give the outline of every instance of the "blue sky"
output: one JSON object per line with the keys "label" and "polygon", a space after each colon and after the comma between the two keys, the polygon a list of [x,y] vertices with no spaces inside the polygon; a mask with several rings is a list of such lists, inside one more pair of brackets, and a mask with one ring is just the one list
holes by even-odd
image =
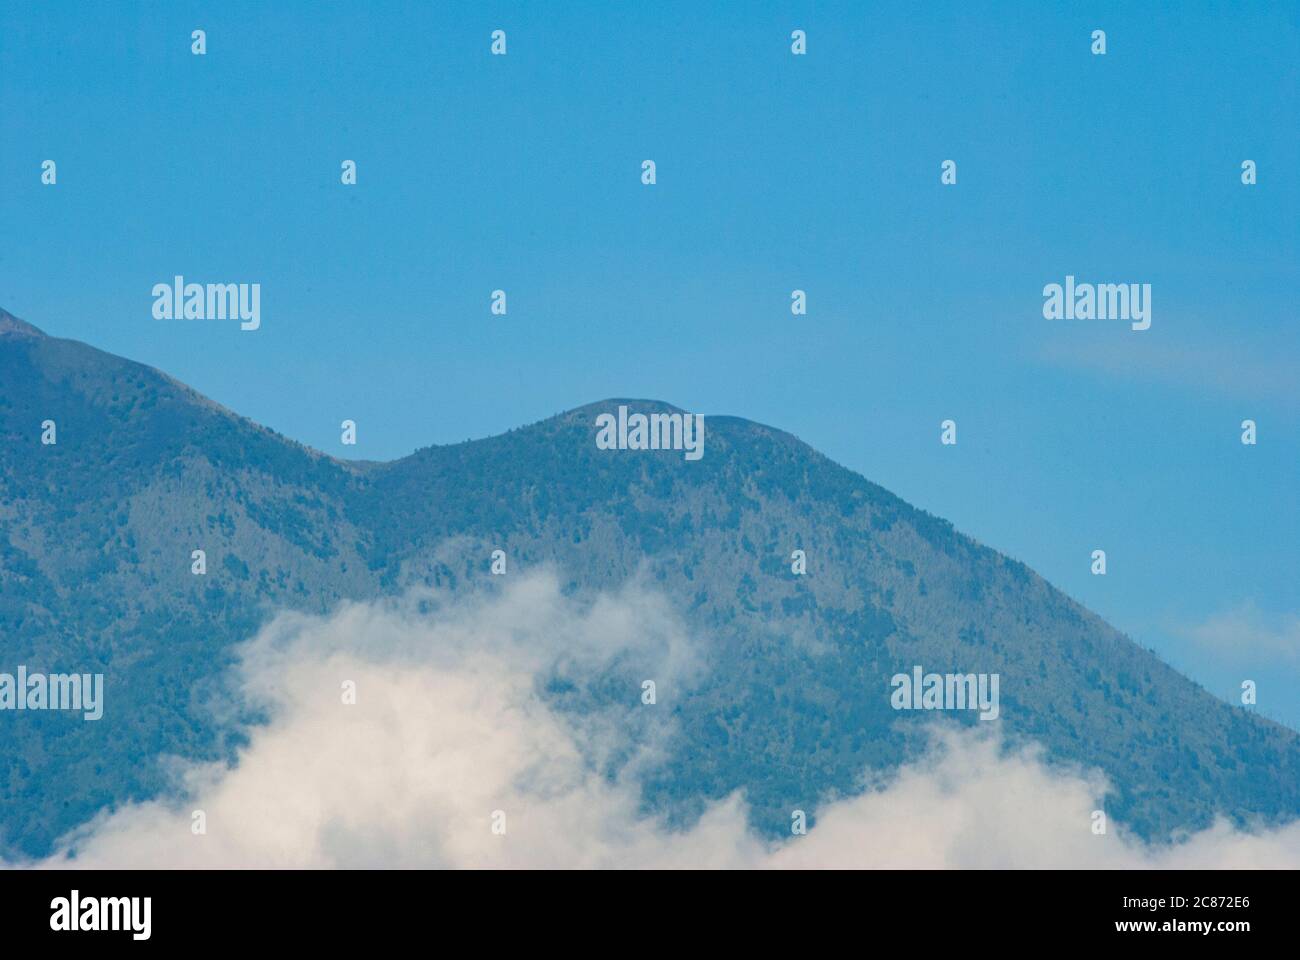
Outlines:
{"label": "blue sky", "polygon": [[[46,329],[157,366],[239,412],[327,452],[387,460],[425,445],[485,436],[608,396],[653,396],[705,414],[734,414],[776,425],[1034,569],[1224,697],[1255,678],[1262,710],[1300,726],[1300,343],[1295,292],[1300,282],[1300,8],[1293,4],[884,3],[131,4],[6,2],[0,10],[0,305]],[[246,334],[233,323],[153,320],[150,288],[180,273],[193,280],[261,283],[263,328]],[[1152,283],[1152,329],[1135,333],[1122,321],[1045,321],[1041,288],[1070,274],[1087,281]],[[341,419],[358,421],[358,447],[338,445]],[[958,421],[957,447],[939,445],[940,420]],[[808,316],[790,315],[790,290],[808,291]],[[489,55],[489,33],[507,30],[508,56]],[[1089,553],[1107,550],[1108,576],[1089,575]],[[1260,444],[1243,447],[1238,424],[1257,420]],[[490,315],[489,294],[507,290],[508,316]],[[791,56],[789,35],[807,30],[808,56]],[[358,162],[358,185],[339,184],[342,160]],[[942,160],[958,162],[958,185],[940,185]],[[207,30],[207,55],[190,54],[190,31]],[[57,160],[58,185],[40,184],[42,160]],[[1090,54],[1091,30],[1107,31],[1107,55]],[[1258,163],[1258,185],[1240,184],[1242,160]],[[640,184],[642,160],[656,160],[658,184]]]}

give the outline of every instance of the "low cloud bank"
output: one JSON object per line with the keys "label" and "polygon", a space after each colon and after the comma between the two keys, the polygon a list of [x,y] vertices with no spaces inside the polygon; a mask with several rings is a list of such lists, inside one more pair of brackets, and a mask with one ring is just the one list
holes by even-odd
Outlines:
{"label": "low cloud bank", "polygon": [[[587,604],[568,599],[549,575],[517,578],[501,592],[460,599],[413,594],[398,602],[350,605],[327,618],[282,615],[245,646],[239,678],[248,696],[266,710],[270,722],[254,729],[236,767],[186,766],[179,771],[186,801],[133,804],[102,816],[67,838],[41,867],[721,867],[754,868],[895,867],[1300,867],[1300,824],[1252,834],[1221,824],[1172,846],[1146,846],[1111,823],[1104,837],[1092,833],[1092,815],[1107,788],[1098,775],[1049,767],[1033,749],[1007,753],[988,730],[936,730],[930,752],[861,795],[822,806],[808,834],[773,844],[749,832],[741,794],[715,804],[690,829],[674,831],[640,812],[639,775],[664,745],[674,698],[686,697],[705,660],[669,606],[653,592],[634,586]],[[626,703],[581,713],[559,710],[544,692],[610,682],[627,684]],[[642,704],[641,679],[655,680],[658,704]],[[622,758],[612,779],[593,771],[612,755]],[[203,811],[206,833],[193,832],[194,811]],[[355,703],[345,703],[347,684],[354,685]]]}

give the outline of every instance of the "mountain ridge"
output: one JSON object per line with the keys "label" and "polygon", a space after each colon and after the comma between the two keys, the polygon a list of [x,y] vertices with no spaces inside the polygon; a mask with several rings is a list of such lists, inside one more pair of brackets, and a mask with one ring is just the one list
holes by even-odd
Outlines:
{"label": "mountain ridge", "polygon": [[43,337],[47,336],[43,331],[33,325],[22,320],[3,308],[0,308],[0,337],[8,336],[13,337],[19,336],[28,337]]}
{"label": "mountain ridge", "polygon": [[[1038,740],[1053,760],[1100,767],[1116,785],[1107,813],[1152,839],[1206,824],[1218,812],[1242,823],[1300,816],[1300,736],[1216,699],[1025,566],[831,460],[786,431],[737,417],[707,415],[704,459],[684,463],[679,451],[597,451],[592,418],[621,404],[643,411],[681,411],[656,401],[612,397],[482,439],[426,447],[387,462],[339,460],[246,419],[161,372],[75,341],[27,334],[16,318],[0,341],[0,616],[2,662],[105,668],[112,711],[101,723],[76,726],[54,717],[16,727],[9,764],[0,773],[0,845],[38,856],[60,835],[105,808],[168,790],[160,754],[233,761],[247,728],[217,725],[210,715],[236,644],[249,637],[275,608],[327,612],[342,601],[374,599],[415,586],[491,590],[490,552],[505,549],[513,570],[550,565],[574,594],[593,595],[644,574],[707,641],[708,679],[672,714],[681,731],[663,767],[644,787],[647,808],[684,820],[735,788],[748,791],[755,828],[774,836],[787,831],[790,808],[859,789],[863,770],[888,771],[915,754],[918,730],[888,705],[888,677],[913,665],[1003,674],[1003,726],[1009,736]],[[38,425],[49,416],[58,422],[58,444],[41,446]],[[791,574],[793,549],[807,551],[808,575]],[[194,548],[207,551],[206,576],[189,572]]]}

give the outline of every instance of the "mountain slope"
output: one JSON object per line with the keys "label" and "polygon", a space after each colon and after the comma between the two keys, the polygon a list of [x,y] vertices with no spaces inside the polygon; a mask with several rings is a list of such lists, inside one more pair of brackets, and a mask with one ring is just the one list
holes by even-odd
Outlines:
{"label": "mountain slope", "polygon": [[[606,401],[486,440],[425,449],[388,464],[349,464],[318,454],[222,409],[157,371],[40,332],[0,314],[0,668],[104,670],[112,710],[97,724],[54,714],[0,717],[8,728],[0,769],[0,837],[10,849],[36,855],[104,805],[150,796],[165,786],[157,756],[227,757],[239,740],[238,725],[217,723],[211,713],[232,648],[277,608],[324,610],[343,598],[375,598],[421,582],[460,589],[487,585],[490,551],[503,548],[514,571],[547,564],[573,594],[588,595],[639,575],[661,588],[704,642],[709,668],[700,686],[672,707],[679,731],[666,763],[646,785],[647,806],[686,820],[706,801],[745,787],[758,829],[788,833],[790,810],[855,788],[864,768],[887,769],[914,755],[924,715],[891,710],[889,677],[912,669],[1001,674],[1001,726],[1011,736],[1040,740],[1054,759],[1101,767],[1118,787],[1107,812],[1150,838],[1205,824],[1216,811],[1239,819],[1300,817],[1300,735],[1217,701],[1034,574],[776,430],[731,417],[708,417],[705,456],[688,463],[679,451],[601,451],[594,444],[594,417],[624,404],[643,411],[672,409],[651,401]],[[194,548],[207,551],[207,575],[189,572]],[[794,549],[807,551],[807,576],[791,574]],[[41,423],[56,421],[58,444],[41,445]]]}

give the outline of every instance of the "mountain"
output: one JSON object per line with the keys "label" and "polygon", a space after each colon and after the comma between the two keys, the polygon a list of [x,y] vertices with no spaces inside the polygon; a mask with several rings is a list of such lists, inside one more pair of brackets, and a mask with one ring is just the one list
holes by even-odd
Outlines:
{"label": "mountain", "polygon": [[[1107,813],[1148,839],[1207,825],[1216,812],[1240,822],[1300,817],[1300,735],[1214,698],[1017,562],[989,549],[776,429],[733,417],[708,417],[706,454],[691,463],[678,450],[617,454],[595,447],[596,417],[623,404],[642,412],[673,410],[654,400],[608,400],[485,440],[427,448],[392,463],[344,462],[316,452],[236,415],[154,369],[40,331],[0,310],[0,673],[16,668],[104,672],[109,711],[95,724],[58,712],[0,713],[0,851],[35,856],[104,807],[155,796],[166,787],[164,757],[231,758],[253,717],[220,710],[233,648],[278,609],[327,611],[342,600],[380,597],[419,583],[466,589],[489,580],[490,551],[506,549],[513,571],[546,565],[560,572],[566,590],[583,596],[643,576],[661,590],[705,643],[708,667],[698,688],[674,709],[678,729],[664,765],[645,785],[646,807],[686,821],[707,801],[745,787],[757,830],[788,834],[792,796],[815,814],[815,799],[854,792],[864,769],[890,770],[920,749],[917,719],[889,707],[890,676],[912,669],[1000,674],[1002,730],[1044,744],[1049,759],[1101,768],[1116,786]],[[207,575],[191,575],[191,550],[206,550]],[[807,576],[790,571],[795,548],[807,553]],[[40,441],[46,420],[55,422],[56,444]]]}

